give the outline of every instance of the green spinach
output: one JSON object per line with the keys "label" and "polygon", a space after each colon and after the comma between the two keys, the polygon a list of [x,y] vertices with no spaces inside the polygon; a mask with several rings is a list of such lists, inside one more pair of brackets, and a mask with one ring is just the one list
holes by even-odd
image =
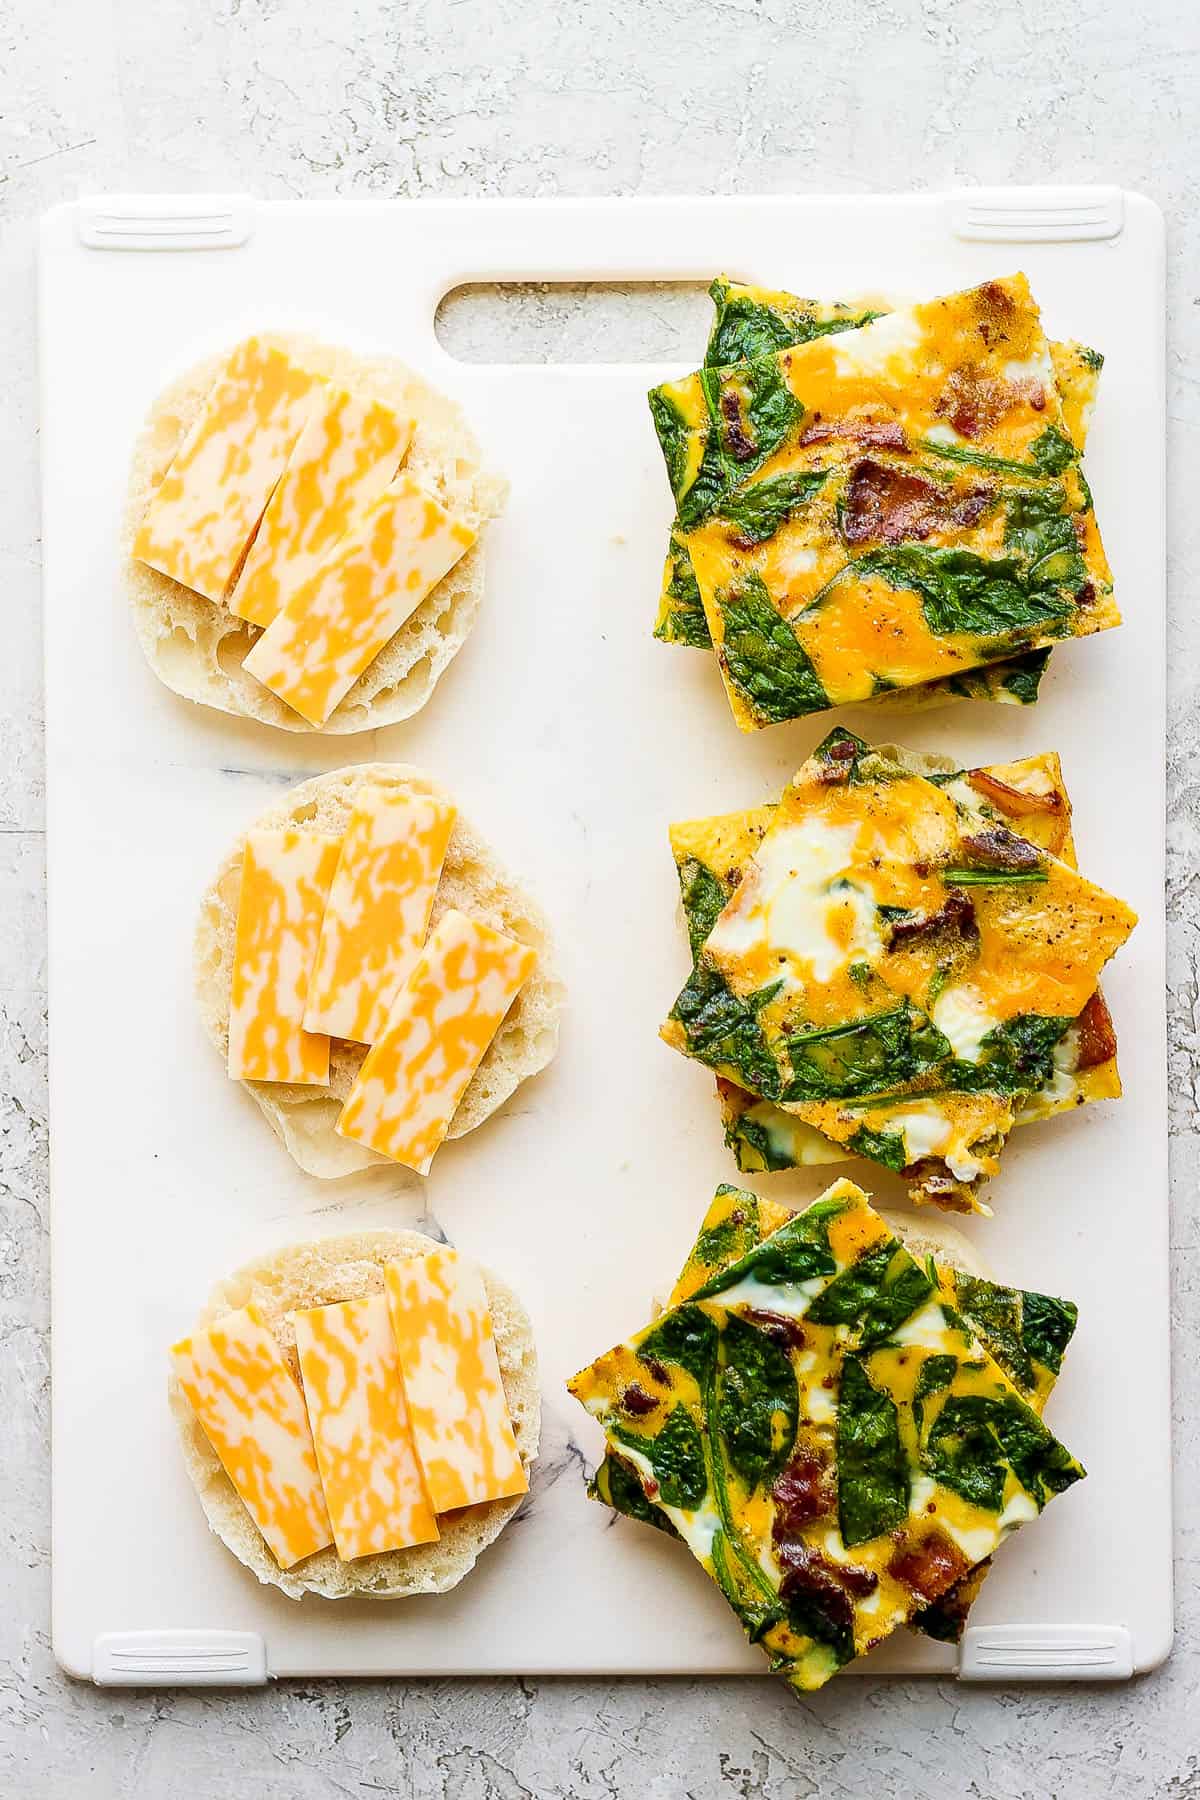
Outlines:
{"label": "green spinach", "polygon": [[1031,1360],[1056,1374],[1061,1370],[1062,1359],[1076,1328],[1079,1310],[1073,1303],[1036,1292],[1024,1291],[1022,1296],[1023,1306],[1023,1341]]}
{"label": "green spinach", "polygon": [[907,1006],[851,1024],[790,1035],[786,1043],[791,1075],[782,1098],[789,1102],[857,1097],[879,1093],[921,1075],[949,1056],[951,1047],[941,1032],[922,1014]]}
{"label": "green spinach", "polygon": [[[795,1159],[788,1148],[780,1149],[767,1125],[743,1113],[726,1127],[725,1142],[735,1153],[739,1169],[748,1172],[776,1172],[796,1166]],[[752,1158],[746,1155],[747,1150],[752,1154]]]}
{"label": "green spinach", "polygon": [[730,1067],[737,1071],[742,1084],[770,1099],[778,1098],[782,1083],[779,1072],[763,1032],[759,1015],[779,991],[779,982],[746,997],[735,995],[719,970],[701,956],[669,1015],[682,1026],[689,1054],[715,1068]]}
{"label": "green spinach", "polygon": [[[694,1300],[716,1297],[750,1277],[763,1286],[794,1286],[836,1274],[837,1264],[828,1247],[828,1221],[835,1211],[827,1212],[823,1220],[809,1217],[816,1208],[809,1208],[805,1214],[795,1216],[724,1269],[717,1272],[692,1295]],[[836,1212],[843,1209],[835,1202]]]}
{"label": "green spinach", "polygon": [[1059,475],[1078,460],[1079,453],[1075,445],[1058,426],[1051,424],[1042,432],[1030,447],[1030,460],[1039,473],[1045,476]]}
{"label": "green spinach", "polygon": [[714,434],[719,443],[730,487],[746,477],[776,450],[805,411],[786,383],[786,372],[776,356],[767,356],[723,370],[705,368],[699,376]]}
{"label": "green spinach", "polygon": [[872,1383],[860,1358],[849,1354],[843,1362],[839,1388],[836,1433],[839,1523],[843,1542],[848,1548],[865,1543],[897,1527],[907,1518],[909,1503],[909,1474],[900,1439],[897,1409],[891,1398]]}
{"label": "green spinach", "polygon": [[668,1516],[648,1498],[634,1467],[614,1451],[609,1451],[600,1463],[588,1485],[588,1495],[623,1515],[652,1526],[670,1536],[678,1539],[680,1535]]}
{"label": "green spinach", "polygon": [[914,1391],[913,1408],[914,1417],[919,1433],[923,1431],[924,1400],[948,1387],[957,1375],[958,1358],[951,1354],[934,1354],[922,1364]]}
{"label": "green spinach", "polygon": [[759,1214],[757,1196],[726,1184],[718,1188],[716,1197],[734,1196],[737,1204],[723,1220],[699,1233],[688,1260],[692,1264],[716,1268],[740,1256],[759,1241]]}
{"label": "green spinach", "polygon": [[822,316],[813,303],[797,299],[778,305],[767,305],[742,288],[733,289],[727,281],[717,277],[708,290],[717,310],[704,359],[708,366],[725,366],[796,346],[822,336],[854,329],[881,315],[877,312],[867,311]]}
{"label": "green spinach", "polygon": [[927,626],[936,635],[966,634],[992,640],[1046,628],[1073,615],[1074,605],[1053,589],[1031,584],[1024,561],[1018,556],[985,557],[967,549],[907,543],[871,551],[847,566],[848,571],[879,578],[897,589],[908,589],[918,594]]}
{"label": "green spinach", "polygon": [[665,591],[669,604],[655,629],[655,635],[659,640],[696,648],[712,648],[712,642],[690,554],[676,534],[672,533],[668,555],[668,570]]}
{"label": "green spinach", "polygon": [[771,1483],[791,1454],[798,1425],[799,1398],[795,1373],[789,1355],[764,1333],[734,1314],[728,1315],[723,1333],[717,1395],[717,1424],[729,1463],[751,1490]]}
{"label": "green spinach", "polygon": [[664,459],[672,492],[678,497],[686,478],[690,433],[687,423],[677,407],[661,387],[649,391],[648,400],[652,420]]}
{"label": "green spinach", "polygon": [[724,886],[706,865],[694,857],[686,857],[678,868],[681,899],[693,960],[697,958],[729,896]]}
{"label": "green spinach", "polygon": [[788,622],[775,610],[764,582],[756,573],[747,573],[736,584],[717,590],[716,601],[723,617],[724,639],[720,654],[727,676],[760,720],[778,722],[829,708],[831,703],[812,662]]}
{"label": "green spinach", "polygon": [[1088,580],[1088,572],[1081,553],[1073,517],[1066,509],[1066,499],[1060,483],[1052,483],[1041,489],[1021,489],[1010,496],[1006,505],[1005,547],[1021,558],[1026,568],[1026,580],[1031,588],[1054,591],[1063,588],[1077,594]]}
{"label": "green spinach", "polygon": [[1054,1049],[1072,1023],[1071,1018],[1021,1013],[992,1029],[981,1041],[981,1058],[976,1063],[957,1059],[947,1066],[944,1077],[948,1087],[961,1092],[1015,1094],[1035,1091],[1051,1082],[1055,1072]]}
{"label": "green spinach", "polygon": [[1009,1468],[1039,1509],[1052,1497],[1083,1477],[1082,1467],[1050,1433],[1031,1408],[1014,1395],[992,1398],[976,1395],[953,1395],[944,1403],[929,1433],[925,1462],[934,1478],[973,1503],[996,1513],[1002,1509],[1007,1475]]}
{"label": "green spinach", "polygon": [[898,1326],[926,1303],[934,1289],[930,1278],[892,1238],[872,1248],[835,1279],[811,1302],[807,1316],[818,1325],[856,1325],[860,1348],[884,1342]]}
{"label": "green spinach", "polygon": [[959,1310],[1015,1385],[1027,1394],[1035,1389],[1035,1376],[1030,1356],[1022,1335],[1022,1295],[1016,1290],[965,1274],[956,1276],[956,1298]]}
{"label": "green spinach", "polygon": [[671,1411],[665,1423],[654,1437],[644,1437],[617,1423],[610,1427],[611,1435],[628,1448],[637,1451],[651,1466],[663,1505],[690,1512],[698,1507],[708,1491],[708,1474],[701,1433],[686,1407],[677,1404]]}
{"label": "green spinach", "polygon": [[786,471],[738,489],[724,499],[718,509],[719,518],[734,528],[741,542],[758,545],[768,539],[820,490],[827,477],[827,471]]}
{"label": "green spinach", "polygon": [[665,1363],[684,1368],[703,1387],[715,1369],[717,1361],[719,1332],[713,1320],[696,1305],[684,1304],[668,1311],[659,1323],[638,1343],[637,1354],[646,1364]]}
{"label": "green spinach", "polygon": [[956,886],[1039,885],[1048,879],[1048,868],[1027,868],[1023,869],[958,866],[945,868],[940,871],[942,878],[947,884]]}
{"label": "green spinach", "polygon": [[859,1128],[847,1142],[847,1149],[855,1154],[876,1162],[898,1173],[902,1172],[909,1162],[904,1135],[883,1130],[878,1132],[864,1125]]}

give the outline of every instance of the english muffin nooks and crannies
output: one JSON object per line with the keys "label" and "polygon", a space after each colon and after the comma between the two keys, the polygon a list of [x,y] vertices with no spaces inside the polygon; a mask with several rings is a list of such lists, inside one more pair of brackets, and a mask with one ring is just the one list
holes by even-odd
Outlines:
{"label": "english muffin nooks and crannies", "polygon": [[499,1277],[413,1231],[372,1231],[303,1243],[247,1265],[216,1287],[193,1332],[173,1349],[168,1395],[189,1474],[212,1531],[258,1579],[292,1597],[389,1598],[445,1592],[459,1583],[519,1507],[538,1448],[540,1415],[537,1362],[529,1320],[519,1300]]}
{"label": "english muffin nooks and crannies", "polygon": [[226,857],[204,897],[194,945],[197,994],[204,1025],[234,1078],[242,1080],[298,1166],[317,1177],[338,1178],[391,1158],[423,1173],[444,1137],[459,1138],[482,1122],[555,1054],[564,990],[555,970],[550,928],[541,909],[508,877],[491,850],[434,780],[406,765],[365,763],[304,781],[259,817]]}
{"label": "english muffin nooks and crannies", "polygon": [[474,623],[484,588],[484,526],[503,509],[507,484],[484,466],[479,446],[457,405],[396,358],[360,355],[292,333],[262,333],[187,371],[156,400],[135,447],[123,535],[125,584],[143,650],[159,679],[186,699],[293,731],[353,732],[401,721],[421,709]]}

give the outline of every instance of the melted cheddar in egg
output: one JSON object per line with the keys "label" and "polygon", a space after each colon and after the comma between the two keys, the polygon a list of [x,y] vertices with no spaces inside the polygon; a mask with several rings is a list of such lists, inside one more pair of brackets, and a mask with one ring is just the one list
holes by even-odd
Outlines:
{"label": "melted cheddar in egg", "polygon": [[[859,322],[803,318],[804,339],[733,365],[712,367],[654,390],[650,403],[676,499],[677,515],[665,576],[659,635],[715,646],[735,719],[746,730],[897,690],[941,688],[1020,702],[1034,697],[1043,662],[1026,661],[1064,637],[1085,635],[1119,623],[1109,571],[1078,462],[1087,413],[1088,355],[1072,345],[1050,349],[1023,275]],[[1022,658],[989,683],[971,671]]]}
{"label": "melted cheddar in egg", "polygon": [[593,1362],[567,1385],[604,1428],[610,1449],[641,1490],[642,1502],[661,1514],[720,1588],[747,1632],[795,1688],[811,1690],[947,1594],[989,1558],[1003,1539],[1084,1475],[930,1271],[919,1267],[853,1183],[841,1181],[810,1207],[760,1236],[756,1219],[737,1218],[740,1200],[707,1221],[670,1306],[653,1324]]}
{"label": "melted cheddar in egg", "polygon": [[[944,1303],[960,1312],[1027,1402],[1040,1413],[1056,1381],[1077,1322],[1077,1310],[1071,1302],[1010,1288],[940,1265],[927,1269]],[[790,1209],[728,1185],[718,1189],[667,1304],[677,1307],[789,1220]],[[668,1517],[648,1498],[632,1466],[610,1449],[589,1485],[589,1493],[615,1509],[678,1536]],[[912,1628],[938,1639],[957,1641],[991,1563],[978,1565],[936,1600],[913,1614]]]}
{"label": "melted cheddar in egg", "polygon": [[768,1170],[837,1159],[834,1144],[907,1173],[914,1197],[958,1209],[978,1206],[977,1184],[992,1173],[1010,1127],[1120,1092],[1111,1022],[1094,982],[1099,968],[1132,927],[1133,914],[1077,875],[1070,833],[1070,809],[1055,756],[931,778],[891,757],[861,756],[862,742],[834,733],[788,791],[803,803],[676,825],[671,835],[695,968],[662,1033],[671,1044],[716,1066],[727,1135],[743,1168]]}

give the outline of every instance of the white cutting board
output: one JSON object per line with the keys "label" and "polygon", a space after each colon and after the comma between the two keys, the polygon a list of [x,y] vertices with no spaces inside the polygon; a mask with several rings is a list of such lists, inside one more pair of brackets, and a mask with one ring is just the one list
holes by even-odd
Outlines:
{"label": "white cutting board", "polygon": [[[773,797],[835,716],[742,737],[733,728],[712,660],[649,637],[671,502],[643,396],[667,367],[467,367],[444,355],[432,330],[438,298],[467,279],[706,278],[718,270],[817,295],[936,294],[1023,266],[1053,334],[1080,337],[1108,355],[1087,465],[1127,621],[1123,630],[1058,650],[1036,710],[961,706],[901,721],[849,715],[858,728],[981,763],[1052,747],[1062,751],[1085,871],[1135,904],[1142,922],[1107,978],[1128,1099],[1016,1135],[990,1194],[997,1216],[969,1226],[998,1277],[1075,1297],[1082,1320],[1049,1416],[1091,1475],[1005,1548],[973,1616],[962,1672],[1118,1677],[1162,1659],[1171,1634],[1163,868],[1164,562],[1163,226],[1145,199],[1099,190],[827,199],[275,204],[208,198],[80,203],[49,215],[42,238],[41,295],[49,821],[54,1352],[54,1647],[66,1669],[101,1680],[242,1680],[296,1674],[736,1672],[761,1669],[714,1590],[679,1547],[586,1501],[582,1473],[598,1456],[598,1432],[562,1390],[565,1376],[646,1320],[652,1292],[669,1284],[717,1182],[732,1178],[707,1076],[655,1037],[688,966],[666,836],[667,821]],[[407,725],[346,741],[289,736],[186,704],[157,684],[144,663],[119,591],[115,540],[130,448],[144,410],[174,372],[253,328],[293,324],[400,353],[461,400],[513,492],[494,534],[482,620],[425,712]],[[190,939],[199,896],[230,840],[300,775],[374,757],[412,760],[432,770],[544,903],[555,921],[570,998],[557,1062],[483,1129],[440,1153],[429,1181],[388,1170],[332,1186],[301,1175],[205,1041],[191,998]],[[504,1272],[531,1308],[544,1372],[543,1452],[526,1510],[453,1596],[391,1605],[295,1603],[258,1586],[210,1535],[185,1478],[164,1399],[165,1353],[219,1277],[248,1258],[300,1237],[428,1217],[465,1251]],[[953,1670],[958,1653],[899,1632],[871,1670]],[[818,1173],[764,1179],[763,1191],[811,1196],[825,1184]],[[883,1170],[852,1170],[887,1199],[897,1192]]]}

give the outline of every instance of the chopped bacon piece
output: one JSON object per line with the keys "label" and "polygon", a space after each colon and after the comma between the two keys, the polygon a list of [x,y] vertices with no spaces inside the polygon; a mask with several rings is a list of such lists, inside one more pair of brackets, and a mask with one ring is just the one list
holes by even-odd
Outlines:
{"label": "chopped bacon piece", "polygon": [[636,1381],[625,1388],[621,1403],[624,1410],[635,1417],[643,1417],[656,1409],[660,1403],[655,1397],[644,1390]]}
{"label": "chopped bacon piece", "polygon": [[926,537],[946,519],[945,497],[935,484],[919,475],[866,458],[856,464],[847,485],[841,523],[842,533],[848,544],[859,544],[874,541],[893,543]]}
{"label": "chopped bacon piece", "polygon": [[805,1332],[801,1322],[791,1316],[767,1310],[746,1307],[743,1311],[743,1317],[758,1327],[767,1338],[784,1348],[804,1346]]}
{"label": "chopped bacon piece", "polygon": [[970,898],[955,890],[947,898],[942,907],[935,912],[923,915],[917,914],[892,920],[889,929],[889,942],[891,947],[922,937],[954,934],[969,939],[977,939],[979,934],[974,905]]}
{"label": "chopped bacon piece", "polygon": [[866,457],[855,464],[847,484],[840,528],[847,543],[855,545],[872,541],[890,543],[923,539],[942,527],[973,525],[992,502],[991,491],[983,486],[955,499],[933,482],[913,472]]}
{"label": "chopped bacon piece", "polygon": [[825,1615],[843,1629],[852,1632],[854,1624],[853,1598],[866,1598],[878,1588],[878,1576],[872,1571],[835,1562],[803,1543],[788,1543],[779,1548],[779,1560],[784,1572],[779,1588],[781,1598],[786,1602],[795,1594],[806,1594],[816,1599]]}
{"label": "chopped bacon piece", "polygon": [[1077,1021],[1079,1043],[1076,1073],[1095,1067],[1113,1058],[1117,1051],[1117,1043],[1110,1013],[1102,994],[1098,989],[1088,1001]]}
{"label": "chopped bacon piece", "polygon": [[1011,407],[1016,396],[1010,384],[998,379],[981,368],[965,365],[951,372],[938,398],[935,409],[939,416],[946,418],[959,437],[973,440],[987,433]]}
{"label": "chopped bacon piece", "polygon": [[960,843],[970,864],[1001,870],[1017,872],[1029,871],[1043,867],[1044,855],[1037,847],[1015,833],[1002,826],[993,826],[961,838]]}
{"label": "chopped bacon piece", "polygon": [[721,396],[721,411],[726,423],[726,437],[733,454],[738,461],[749,461],[755,454],[755,445],[746,432],[742,418],[737,393],[727,389]]}
{"label": "chopped bacon piece", "polygon": [[939,1530],[933,1528],[917,1542],[908,1544],[891,1558],[887,1569],[890,1574],[927,1602],[932,1601],[966,1573],[971,1564],[949,1537]]}
{"label": "chopped bacon piece", "polygon": [[772,1494],[775,1510],[772,1533],[776,1545],[781,1546],[794,1540],[805,1525],[832,1512],[836,1501],[832,1472],[826,1460],[814,1446],[800,1444],[773,1485]]}
{"label": "chopped bacon piece", "polygon": [[821,755],[819,779],[826,785],[843,784],[849,781],[858,747],[850,737],[843,737],[835,740]]}
{"label": "chopped bacon piece", "polygon": [[907,444],[902,427],[898,421],[845,418],[826,420],[817,415],[799,436],[799,445],[806,446],[835,439],[852,441],[867,447],[892,449],[901,452],[907,451]]}

